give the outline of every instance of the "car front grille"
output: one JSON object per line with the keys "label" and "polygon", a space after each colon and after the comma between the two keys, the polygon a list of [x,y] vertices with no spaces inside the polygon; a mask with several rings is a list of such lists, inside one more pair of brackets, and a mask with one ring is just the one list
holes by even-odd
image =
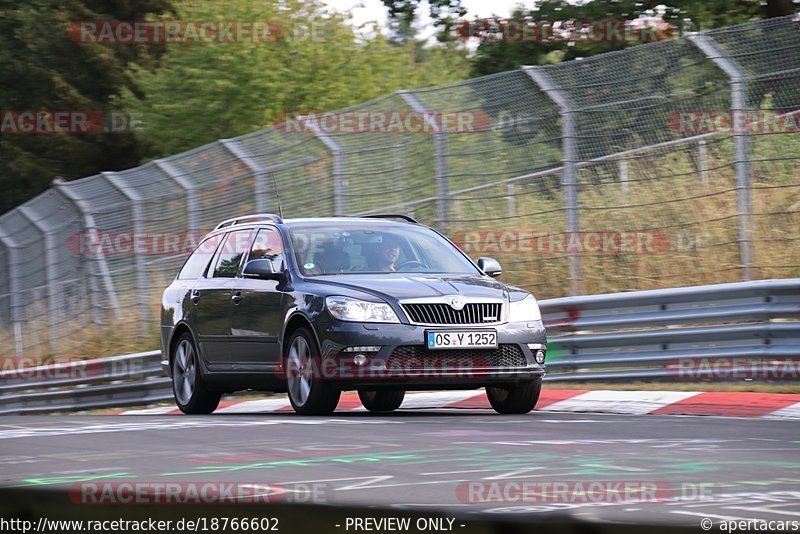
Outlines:
{"label": "car front grille", "polygon": [[527,363],[524,354],[518,345],[512,344],[500,344],[497,349],[467,349],[429,350],[423,345],[408,345],[398,346],[386,360],[386,366],[387,370],[430,369],[469,369],[510,368],[525,367]]}
{"label": "car front grille", "polygon": [[501,318],[502,304],[498,303],[468,303],[460,310],[453,309],[450,305],[443,303],[408,303],[401,306],[413,323],[426,324],[448,325],[455,324],[467,325],[474,324],[485,324],[499,322]]}

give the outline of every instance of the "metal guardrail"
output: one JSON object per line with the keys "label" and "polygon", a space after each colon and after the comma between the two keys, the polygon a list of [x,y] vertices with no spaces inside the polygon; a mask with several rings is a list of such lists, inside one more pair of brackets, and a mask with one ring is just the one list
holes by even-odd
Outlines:
{"label": "metal guardrail", "polygon": [[0,415],[47,413],[142,405],[171,400],[172,396],[171,381],[161,373],[161,351],[155,350],[146,352],[58,364],[0,371]]}
{"label": "metal guardrail", "polygon": [[[782,279],[542,300],[539,304],[549,333],[548,381],[718,380],[727,376],[743,377],[753,372],[752,362],[758,362],[760,378],[781,380],[787,360],[800,369],[800,279]],[[113,357],[0,372],[0,414],[48,413],[150,404],[173,399],[170,381],[162,375],[159,350]]]}
{"label": "metal guardrail", "polygon": [[676,381],[697,380],[723,380],[726,376],[782,379],[787,362],[800,362],[800,279],[783,279],[551,299],[540,303],[550,345],[547,380],[596,380],[671,379]]}

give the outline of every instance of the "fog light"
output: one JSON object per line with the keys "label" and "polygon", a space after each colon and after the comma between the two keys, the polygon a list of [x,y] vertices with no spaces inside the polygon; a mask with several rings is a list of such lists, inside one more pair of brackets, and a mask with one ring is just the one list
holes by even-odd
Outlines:
{"label": "fog light", "polygon": [[351,346],[343,349],[343,352],[377,352],[382,348],[379,346]]}
{"label": "fog light", "polygon": [[353,359],[354,364],[358,366],[362,366],[366,364],[368,360],[367,356],[363,354],[356,354]]}
{"label": "fog light", "polygon": [[544,350],[536,350],[534,353],[534,357],[537,364],[544,364],[545,360],[546,354]]}

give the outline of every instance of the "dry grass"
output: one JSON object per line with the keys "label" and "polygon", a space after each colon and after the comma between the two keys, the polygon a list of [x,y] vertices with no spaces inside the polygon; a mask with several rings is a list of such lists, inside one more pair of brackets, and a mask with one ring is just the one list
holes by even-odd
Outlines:
{"label": "dry grass", "polygon": [[[583,294],[664,288],[741,281],[738,233],[738,208],[731,140],[723,139],[708,144],[707,174],[705,180],[699,171],[695,146],[689,145],[664,153],[644,153],[628,162],[628,183],[619,183],[619,161],[598,163],[579,170],[580,226],[583,232],[599,232],[608,235],[639,231],[649,235],[658,246],[632,252],[607,250],[582,254],[581,260],[583,273]],[[564,201],[558,173],[516,183],[515,217],[508,217],[510,206],[505,185],[463,195],[451,205],[452,233],[492,232],[499,237],[505,231],[511,240],[521,231],[534,232],[548,236],[539,241],[545,250],[514,249],[515,241],[469,246],[470,255],[496,257],[504,266],[503,280],[533,290],[540,299],[568,295],[567,251],[551,240],[564,239],[565,223]],[[800,163],[785,156],[800,153],[800,137],[789,135],[773,135],[754,143],[752,159],[751,226],[755,278],[800,277]]]}

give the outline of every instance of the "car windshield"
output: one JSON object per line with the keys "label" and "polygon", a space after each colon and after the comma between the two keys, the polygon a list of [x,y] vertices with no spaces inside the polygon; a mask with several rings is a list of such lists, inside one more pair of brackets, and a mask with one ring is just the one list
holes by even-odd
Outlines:
{"label": "car windshield", "polygon": [[454,246],[435,232],[422,226],[395,224],[381,224],[377,221],[368,223],[341,223],[323,226],[319,224],[296,224],[289,227],[296,259],[302,273],[307,276],[338,274],[376,273],[397,272],[404,273],[479,274],[475,266]]}

